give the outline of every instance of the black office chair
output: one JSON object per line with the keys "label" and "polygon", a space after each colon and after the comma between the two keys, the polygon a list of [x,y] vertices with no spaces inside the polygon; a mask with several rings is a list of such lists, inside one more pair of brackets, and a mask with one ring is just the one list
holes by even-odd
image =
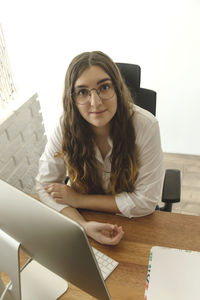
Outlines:
{"label": "black office chair", "polygon": [[[126,83],[129,88],[134,99],[135,104],[149,111],[154,115],[156,115],[156,93],[155,91],[143,88],[140,87],[141,70],[140,66],[134,64],[122,63],[116,63]],[[181,184],[181,179],[180,170],[176,169],[165,169],[165,175],[162,194],[162,201],[164,204],[164,206],[159,208],[160,210],[165,211],[171,212],[173,203],[180,202]]]}

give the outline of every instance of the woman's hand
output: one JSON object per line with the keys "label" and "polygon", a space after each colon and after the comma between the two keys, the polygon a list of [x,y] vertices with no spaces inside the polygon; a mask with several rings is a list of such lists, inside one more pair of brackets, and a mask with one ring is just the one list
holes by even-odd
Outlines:
{"label": "woman's hand", "polygon": [[69,186],[64,184],[58,183],[53,183],[45,187],[46,192],[50,194],[55,200],[57,203],[69,205],[75,208],[78,208],[77,202],[78,200],[78,195],[80,195]]}
{"label": "woman's hand", "polygon": [[[74,220],[79,222],[84,228],[88,236],[89,236],[101,244],[114,245],[118,244],[122,238],[124,234],[124,233],[121,226],[105,223],[101,223],[93,221],[82,221],[84,220],[79,221],[72,217]],[[64,184],[58,183],[53,183],[45,187],[46,192],[50,194],[55,200],[57,203],[64,204],[71,206],[71,209],[75,208],[79,208],[78,201],[79,197],[79,193],[75,191],[69,186]],[[67,210],[63,210],[68,212],[70,207],[67,207]],[[64,215],[68,215],[68,213]]]}
{"label": "woman's hand", "polygon": [[106,223],[101,223],[93,221],[89,221],[84,224],[84,228],[86,231],[87,235],[91,237],[98,242],[102,244],[113,245],[115,245],[119,243],[122,238],[124,234],[124,233],[121,226],[114,225]]}
{"label": "woman's hand", "polygon": [[121,226],[114,225],[106,223],[102,223],[93,221],[89,221],[85,220],[83,216],[74,208],[73,208],[69,206],[64,208],[61,212],[64,215],[78,223],[85,229],[87,235],[89,236],[101,244],[114,245],[118,244],[122,238],[124,234],[124,233]]}

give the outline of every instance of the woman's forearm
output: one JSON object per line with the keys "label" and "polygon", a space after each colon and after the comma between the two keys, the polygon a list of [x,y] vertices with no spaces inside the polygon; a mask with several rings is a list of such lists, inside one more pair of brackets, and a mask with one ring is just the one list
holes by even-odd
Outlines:
{"label": "woman's forearm", "polygon": [[113,213],[118,213],[120,212],[118,208],[115,200],[115,196],[111,195],[92,195],[82,194],[78,194],[77,202],[77,206],[75,207],[79,208],[92,210],[108,212]]}
{"label": "woman's forearm", "polygon": [[86,194],[82,194],[77,192],[71,187],[67,185],[58,183],[53,183],[45,187],[46,192],[52,197],[54,198],[55,202],[60,203],[58,204],[68,205],[74,208],[79,208],[92,210],[106,212],[114,213],[118,213],[120,212],[116,203],[114,195],[103,195],[99,194],[99,195],[94,194],[90,195]]}
{"label": "woman's forearm", "polygon": [[66,216],[80,224],[83,227],[85,227],[85,225],[87,222],[84,218],[78,211],[78,210],[72,207],[68,207],[64,208],[61,212],[64,216]]}

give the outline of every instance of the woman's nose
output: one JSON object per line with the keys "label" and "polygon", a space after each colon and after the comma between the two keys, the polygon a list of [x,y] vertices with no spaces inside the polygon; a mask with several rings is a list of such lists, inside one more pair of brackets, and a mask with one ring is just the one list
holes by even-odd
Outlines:
{"label": "woman's nose", "polygon": [[93,106],[97,106],[101,104],[102,102],[102,101],[98,94],[96,90],[92,90],[91,92],[90,99],[90,104]]}

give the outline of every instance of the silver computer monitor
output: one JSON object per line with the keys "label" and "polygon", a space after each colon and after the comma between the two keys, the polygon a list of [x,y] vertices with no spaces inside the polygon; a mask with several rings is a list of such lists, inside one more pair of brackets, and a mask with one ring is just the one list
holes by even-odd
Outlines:
{"label": "silver computer monitor", "polygon": [[35,260],[64,279],[70,282],[86,292],[101,300],[109,300],[111,299],[103,278],[84,230],[80,225],[22,192],[0,179],[0,228],[6,233],[19,242],[26,253]]}

